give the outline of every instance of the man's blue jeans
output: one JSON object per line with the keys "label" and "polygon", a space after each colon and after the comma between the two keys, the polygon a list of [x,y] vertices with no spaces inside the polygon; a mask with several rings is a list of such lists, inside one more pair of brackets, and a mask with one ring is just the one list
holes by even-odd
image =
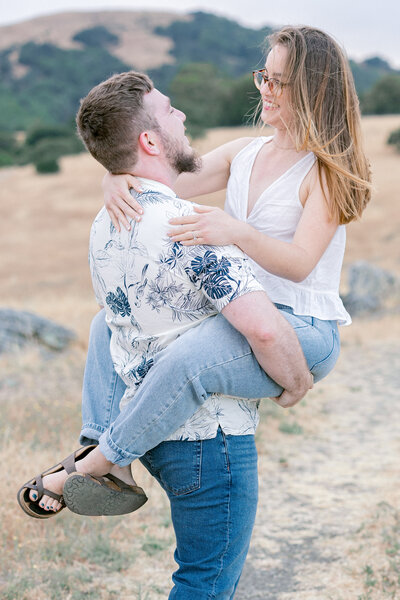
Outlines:
{"label": "man's blue jeans", "polygon": [[142,463],[159,482],[170,499],[172,519],[176,537],[175,559],[179,568],[172,576],[174,585],[169,596],[170,600],[230,600],[233,596],[241,574],[248,550],[255,519],[258,495],[257,454],[253,435],[227,436],[219,429],[216,438],[200,441],[172,441],[164,442],[148,452],[141,459]]}
{"label": "man's blue jeans", "polygon": [[[166,439],[201,406],[209,394],[217,393],[255,399],[277,396],[283,391],[261,368],[253,355],[246,339],[221,315],[210,317],[178,338],[156,356],[154,364],[139,387],[132,401],[119,412],[119,401],[125,391],[125,385],[115,372],[109,350],[110,333],[102,310],[93,320],[91,330],[83,391],[81,444],[99,442],[101,450],[108,460],[120,466],[126,466]],[[293,315],[290,308],[277,306],[293,327],[298,337],[309,367],[316,382],[323,377],[333,368],[339,353],[339,341],[336,322],[319,320],[312,317],[300,317]]]}

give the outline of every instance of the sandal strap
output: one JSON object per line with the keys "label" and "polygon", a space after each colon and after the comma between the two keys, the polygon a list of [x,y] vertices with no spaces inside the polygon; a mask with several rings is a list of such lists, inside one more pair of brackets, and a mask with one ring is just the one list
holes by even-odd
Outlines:
{"label": "sandal strap", "polygon": [[[80,448],[76,451],[71,454],[60,463],[68,474],[70,474],[77,471],[75,462],[77,457],[79,459],[83,455],[89,454],[85,450],[90,447],[86,446]],[[95,446],[93,445],[89,451],[90,452]]]}
{"label": "sandal strap", "polygon": [[104,477],[110,480],[120,487],[121,490],[127,490],[132,491],[132,486],[115,476],[110,473],[109,473],[104,476]]}
{"label": "sandal strap", "polygon": [[66,472],[69,474],[76,471],[75,460],[76,453],[74,452],[62,461],[61,463]]}
{"label": "sandal strap", "polygon": [[42,475],[35,476],[36,484],[27,483],[24,487],[38,492],[38,497],[36,501],[37,502],[45,495],[50,497],[56,500],[62,504],[64,504],[63,498],[62,494],[57,494],[43,487],[43,482]]}
{"label": "sandal strap", "polygon": [[46,495],[54,499],[62,504],[64,503],[62,494],[57,494],[48,490],[44,488],[44,490],[43,488],[44,494],[42,495]]}

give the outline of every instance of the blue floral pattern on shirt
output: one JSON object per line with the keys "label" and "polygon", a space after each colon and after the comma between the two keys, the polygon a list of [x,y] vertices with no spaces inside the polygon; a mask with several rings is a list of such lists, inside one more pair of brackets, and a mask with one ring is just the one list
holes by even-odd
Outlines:
{"label": "blue floral pattern on shirt", "polygon": [[[93,285],[99,303],[105,307],[109,326],[112,332],[110,349],[116,370],[128,386],[121,404],[125,404],[132,399],[137,388],[153,364],[156,354],[179,335],[199,321],[215,314],[235,298],[252,291],[263,290],[253,274],[248,260],[237,247],[192,246],[187,248],[173,241],[166,235],[170,218],[193,213],[193,204],[177,199],[165,186],[155,183],[155,190],[148,190],[136,196],[146,211],[140,223],[131,220],[131,230],[118,233],[112,224],[105,209],[101,209],[92,226],[89,256]],[[192,439],[214,437],[218,427],[225,419],[228,433],[254,432],[257,421],[256,403],[244,400],[228,400],[214,396],[181,428],[170,439]]]}

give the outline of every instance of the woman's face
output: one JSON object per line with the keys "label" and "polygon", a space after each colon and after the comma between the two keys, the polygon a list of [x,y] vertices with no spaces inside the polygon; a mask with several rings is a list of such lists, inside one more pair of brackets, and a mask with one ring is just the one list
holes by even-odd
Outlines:
{"label": "woman's face", "polygon": [[[279,90],[279,85],[277,91],[271,92],[266,81],[262,85],[260,91],[262,102],[261,120],[266,124],[274,127],[278,129],[286,129],[290,124],[292,117],[289,107],[289,86],[285,86]],[[284,83],[286,83],[284,76],[284,71],[288,52],[285,46],[277,43],[270,51],[267,57],[265,65],[266,73],[271,79]]]}

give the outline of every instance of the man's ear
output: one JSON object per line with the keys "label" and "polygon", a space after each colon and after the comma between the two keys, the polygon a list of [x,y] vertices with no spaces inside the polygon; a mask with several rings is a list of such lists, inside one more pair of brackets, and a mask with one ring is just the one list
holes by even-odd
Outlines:
{"label": "man's ear", "polygon": [[147,154],[151,155],[156,156],[160,154],[160,148],[158,139],[155,133],[151,131],[144,131],[140,134],[139,139],[139,144],[143,151]]}

